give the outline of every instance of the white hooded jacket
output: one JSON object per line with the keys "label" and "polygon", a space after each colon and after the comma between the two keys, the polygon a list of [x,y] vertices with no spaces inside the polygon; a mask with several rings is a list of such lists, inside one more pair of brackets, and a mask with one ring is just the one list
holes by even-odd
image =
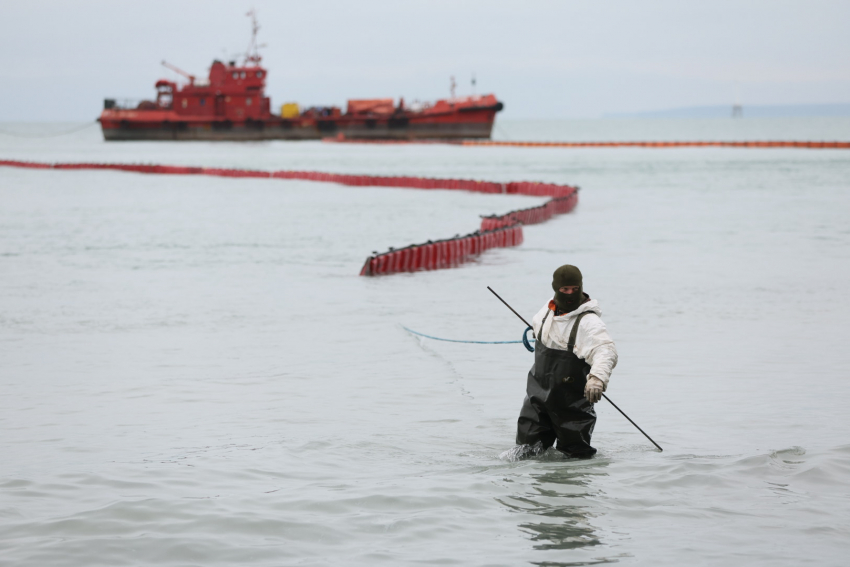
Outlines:
{"label": "white hooded jacket", "polygon": [[[591,366],[590,374],[600,379],[607,388],[611,373],[618,361],[616,347],[601,318],[601,311],[596,300],[591,300],[579,306],[576,310],[559,316],[554,316],[554,302],[547,303],[534,317],[532,323],[535,337],[547,347],[560,350],[567,350],[569,339],[576,317],[583,312],[591,312],[596,315],[587,315],[581,319],[573,352]],[[541,333],[540,327],[547,312],[550,312]]]}

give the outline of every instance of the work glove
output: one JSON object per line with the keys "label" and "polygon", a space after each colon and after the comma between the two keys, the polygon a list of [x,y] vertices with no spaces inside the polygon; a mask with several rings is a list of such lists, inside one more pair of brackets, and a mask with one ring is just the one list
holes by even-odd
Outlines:
{"label": "work glove", "polygon": [[590,402],[594,404],[600,401],[602,396],[602,392],[606,389],[604,384],[598,377],[590,375],[587,380],[584,392],[585,398]]}

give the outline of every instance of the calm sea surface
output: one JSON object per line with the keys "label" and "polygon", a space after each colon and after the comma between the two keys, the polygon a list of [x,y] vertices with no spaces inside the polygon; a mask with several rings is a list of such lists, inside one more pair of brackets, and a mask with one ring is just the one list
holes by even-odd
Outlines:
{"label": "calm sea surface", "polygon": [[[68,130],[74,124],[3,124],[0,159],[137,162],[560,182],[582,186],[576,212],[526,229],[524,245],[490,252],[459,269],[371,278],[356,275],[369,252],[475,230],[480,216],[540,203],[537,198],[384,188],[358,188],[297,181],[144,175],[105,171],[0,171],[0,565],[150,565],[473,565],[846,565],[850,542],[850,151],[775,149],[547,149],[303,143],[104,143],[96,126],[54,139],[31,137]],[[517,340],[524,326],[485,290],[489,284],[528,318],[551,297],[551,271],[565,262],[580,266],[621,354],[607,394],[666,449],[660,454],[609,404],[599,404],[594,460],[573,462],[551,452],[534,461],[508,460],[532,356],[520,346],[442,343],[414,337],[400,327],[458,340]],[[850,119],[752,119],[737,120],[503,122],[496,133],[500,139],[849,139]]]}

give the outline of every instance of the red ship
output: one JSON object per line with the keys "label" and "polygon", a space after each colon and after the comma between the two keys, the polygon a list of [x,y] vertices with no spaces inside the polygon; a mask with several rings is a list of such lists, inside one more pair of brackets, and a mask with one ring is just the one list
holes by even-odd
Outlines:
{"label": "red ship", "polygon": [[407,107],[402,98],[396,105],[393,99],[349,100],[345,113],[338,107],[311,107],[303,110],[295,103],[283,104],[279,114],[272,113],[270,98],[264,94],[267,71],[261,66],[256,37],[259,27],[254,18],[252,39],[244,63],[213,61],[207,80],[200,79],[163,62],[168,67],[186,77],[189,84],[179,85],[173,81],[162,79],[156,82],[157,99],[136,104],[119,104],[113,99],[106,99],[99,119],[105,140],[209,140],[232,141],[265,140],[304,140],[334,137],[341,139],[431,139],[490,138],[495,116],[504,107],[493,94],[439,100],[432,104],[415,103]]}

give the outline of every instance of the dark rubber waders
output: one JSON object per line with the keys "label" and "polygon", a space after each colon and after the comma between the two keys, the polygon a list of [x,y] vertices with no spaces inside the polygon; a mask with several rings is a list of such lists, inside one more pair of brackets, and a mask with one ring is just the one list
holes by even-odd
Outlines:
{"label": "dark rubber waders", "polygon": [[[570,457],[586,458],[596,453],[596,449],[589,445],[596,420],[596,415],[592,405],[584,396],[584,389],[591,366],[573,353],[581,318],[594,312],[585,312],[578,315],[571,331],[567,350],[547,348],[538,335],[534,351],[535,360],[527,378],[527,392],[518,421],[516,444],[534,446],[540,442],[540,449],[547,449],[557,442],[557,449]],[[546,314],[541,325],[541,333],[551,311]]]}

